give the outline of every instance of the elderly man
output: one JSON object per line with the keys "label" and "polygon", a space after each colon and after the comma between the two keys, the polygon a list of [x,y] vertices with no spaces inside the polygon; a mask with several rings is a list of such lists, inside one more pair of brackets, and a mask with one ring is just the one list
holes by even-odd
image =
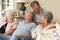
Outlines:
{"label": "elderly man", "polygon": [[40,22],[41,14],[44,14],[42,13],[46,11],[46,10],[42,8],[41,7],[39,3],[37,2],[39,1],[33,1],[31,4],[31,6],[33,10],[33,16],[34,14],[33,19],[33,21],[37,23],[35,24],[39,24]]}
{"label": "elderly man", "polygon": [[15,30],[17,27],[17,23],[18,22],[14,21],[14,11],[10,10],[7,10],[6,13],[6,17],[0,18],[0,33],[7,35],[11,35]]}
{"label": "elderly man", "polygon": [[28,38],[31,38],[31,32],[35,29],[36,25],[36,24],[32,22],[32,16],[33,16],[31,12],[26,12],[24,16],[24,21],[20,21],[18,27],[17,28],[10,39],[8,40],[26,40],[24,39],[26,36],[27,40],[33,40]]}

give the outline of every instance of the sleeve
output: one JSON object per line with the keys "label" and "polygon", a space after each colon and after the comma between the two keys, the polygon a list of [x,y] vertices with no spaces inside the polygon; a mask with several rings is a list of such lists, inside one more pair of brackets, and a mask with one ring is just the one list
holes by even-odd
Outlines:
{"label": "sleeve", "polygon": [[31,34],[32,32],[36,27],[36,24],[34,23],[33,22],[31,29]]}
{"label": "sleeve", "polygon": [[7,18],[3,17],[1,18],[0,19],[0,29],[2,26],[3,25],[6,23],[6,19]]}
{"label": "sleeve", "polygon": [[37,27],[32,31],[31,36],[32,34],[32,38],[35,38],[36,37],[36,33]]}

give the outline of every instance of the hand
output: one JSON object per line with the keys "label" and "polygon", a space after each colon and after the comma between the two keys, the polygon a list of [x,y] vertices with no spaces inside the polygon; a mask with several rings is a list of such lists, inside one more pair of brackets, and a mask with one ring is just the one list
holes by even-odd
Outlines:
{"label": "hand", "polygon": [[20,34],[20,35],[17,36],[21,38],[24,36]]}

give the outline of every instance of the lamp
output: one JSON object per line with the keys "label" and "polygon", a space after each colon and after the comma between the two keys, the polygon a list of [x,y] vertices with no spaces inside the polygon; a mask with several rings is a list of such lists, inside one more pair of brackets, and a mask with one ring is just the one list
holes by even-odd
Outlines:
{"label": "lamp", "polygon": [[17,4],[21,4],[21,6],[20,10],[23,11],[23,15],[26,14],[24,13],[26,9],[25,4],[30,2],[28,1],[30,0],[17,0],[16,3]]}

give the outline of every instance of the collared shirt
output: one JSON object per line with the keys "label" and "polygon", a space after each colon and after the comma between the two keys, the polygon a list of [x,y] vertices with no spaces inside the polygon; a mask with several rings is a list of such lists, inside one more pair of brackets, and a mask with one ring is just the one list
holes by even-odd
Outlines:
{"label": "collared shirt", "polygon": [[26,23],[25,21],[20,21],[18,27],[17,28],[13,34],[14,35],[20,35],[27,36],[29,34],[35,29],[36,25],[35,23],[31,22]]}
{"label": "collared shirt", "polygon": [[[17,27],[17,22],[13,21],[13,22],[7,24],[7,26],[5,32],[9,31],[11,29],[16,29]],[[6,17],[2,17],[4,18],[0,18],[0,29],[2,26],[3,25],[7,23],[6,20],[7,20]]]}

